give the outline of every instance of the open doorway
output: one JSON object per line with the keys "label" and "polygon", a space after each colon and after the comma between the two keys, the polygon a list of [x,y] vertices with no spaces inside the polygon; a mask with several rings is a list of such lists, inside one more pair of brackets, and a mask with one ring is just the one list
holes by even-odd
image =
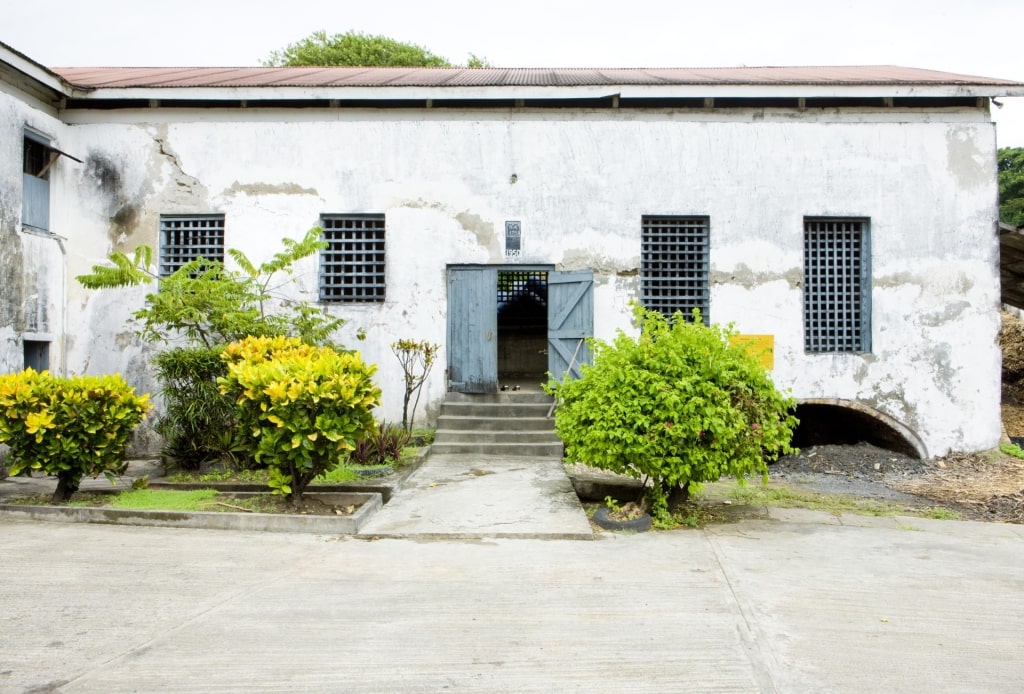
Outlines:
{"label": "open doorway", "polygon": [[568,374],[579,378],[582,366],[591,360],[585,339],[593,334],[593,274],[591,270],[560,271],[548,266],[519,267],[513,266],[455,265],[448,267],[447,326],[448,387],[451,391],[470,394],[496,393],[503,386],[537,389],[551,377],[558,381]]}
{"label": "open doorway", "polygon": [[531,389],[536,389],[547,380],[548,362],[548,272],[540,270],[499,270],[497,274],[497,293],[498,375],[500,387]]}

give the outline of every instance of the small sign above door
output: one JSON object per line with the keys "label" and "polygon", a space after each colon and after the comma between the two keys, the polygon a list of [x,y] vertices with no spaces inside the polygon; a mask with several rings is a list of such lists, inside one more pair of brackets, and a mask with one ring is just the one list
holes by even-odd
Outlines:
{"label": "small sign above door", "polygon": [[521,221],[505,221],[505,255],[509,258],[517,258],[521,256],[522,249],[521,244]]}

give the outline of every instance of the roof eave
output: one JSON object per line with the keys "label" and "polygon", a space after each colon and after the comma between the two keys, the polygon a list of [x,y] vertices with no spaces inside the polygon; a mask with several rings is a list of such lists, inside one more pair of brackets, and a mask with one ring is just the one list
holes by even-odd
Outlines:
{"label": "roof eave", "polygon": [[865,84],[847,85],[833,84],[723,84],[527,86],[444,87],[440,86],[383,86],[333,87],[329,86],[133,87],[99,88],[87,91],[75,90],[73,96],[83,100],[163,100],[216,101],[361,100],[385,101],[394,100],[591,99],[618,96],[625,98],[789,98],[972,97],[1009,97],[1024,96],[1024,85],[958,84]]}
{"label": "roof eave", "polygon": [[53,92],[55,96],[66,96],[70,94],[70,88],[67,82],[54,72],[0,41],[0,65],[6,65],[11,67],[39,85]]}

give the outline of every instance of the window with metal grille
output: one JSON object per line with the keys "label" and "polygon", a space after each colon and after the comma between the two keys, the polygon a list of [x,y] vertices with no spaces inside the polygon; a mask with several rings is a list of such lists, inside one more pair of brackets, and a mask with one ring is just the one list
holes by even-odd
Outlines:
{"label": "window with metal grille", "polygon": [[225,219],[224,215],[160,215],[160,236],[159,273],[162,278],[171,274],[187,263],[200,258],[223,262],[224,258],[224,237]]}
{"label": "window with metal grille", "polygon": [[320,252],[320,279],[319,296],[321,302],[380,302],[385,300],[385,216],[380,215],[322,215],[321,222],[327,247]]}
{"label": "window with metal grille", "polygon": [[547,297],[547,271],[529,271],[502,271],[498,273],[497,299],[499,306],[524,301],[529,301],[546,307]]}
{"label": "window with metal grille", "polygon": [[680,310],[688,320],[692,318],[692,309],[699,309],[705,323],[709,322],[709,217],[643,216],[642,221],[641,252],[641,302],[644,307],[669,316]]}
{"label": "window with metal grille", "polygon": [[804,218],[804,279],[803,306],[805,351],[814,353],[851,352],[870,352],[870,250],[867,219],[838,219]]}

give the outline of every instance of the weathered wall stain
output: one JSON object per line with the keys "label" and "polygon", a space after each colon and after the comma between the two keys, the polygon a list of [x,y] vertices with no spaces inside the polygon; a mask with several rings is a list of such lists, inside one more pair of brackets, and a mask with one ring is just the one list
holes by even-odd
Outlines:
{"label": "weathered wall stain", "polygon": [[933,327],[937,328],[959,319],[966,312],[972,309],[972,305],[966,301],[954,301],[936,310],[920,314],[919,320],[922,326],[927,327]]}
{"label": "weathered wall stain", "polygon": [[21,308],[24,300],[24,285],[22,275],[22,269],[24,265],[24,257],[22,241],[17,232],[17,225],[20,213],[20,205],[16,208],[14,202],[16,197],[8,187],[0,188],[0,326],[12,326],[16,332],[24,332]]}
{"label": "weathered wall stain", "polygon": [[882,275],[875,275],[872,279],[873,288],[900,289],[909,286],[919,286],[923,288],[932,288],[935,292],[945,296],[950,294],[968,295],[975,286],[975,280],[962,272],[934,273],[927,275],[920,275],[903,271]]}
{"label": "weathered wall stain", "polygon": [[591,249],[569,248],[564,252],[559,266],[569,270],[584,269],[592,269],[596,275],[619,275],[623,273],[638,272],[637,266],[638,258],[614,258],[602,253],[597,249]]}
{"label": "weathered wall stain", "polygon": [[491,262],[500,262],[503,258],[502,241],[495,232],[494,223],[486,220],[479,215],[466,211],[456,213],[451,207],[440,202],[431,202],[421,198],[419,199],[402,201],[398,206],[414,209],[427,209],[441,212],[456,220],[463,229],[473,235],[477,243],[487,251]]}
{"label": "weathered wall stain", "polygon": [[949,168],[955,179],[958,187],[970,189],[992,184],[995,177],[995,171],[990,162],[991,155],[987,155],[978,148],[977,137],[972,130],[954,126],[950,126],[947,132],[946,139]]}
{"label": "weathered wall stain", "polygon": [[770,272],[766,271],[760,272],[754,270],[744,263],[739,263],[730,271],[713,270],[710,274],[710,281],[712,285],[737,285],[747,289],[752,289],[771,282],[785,281],[790,288],[795,289],[801,288],[803,281],[803,273],[801,268],[792,268],[784,272]]}
{"label": "weathered wall stain", "polygon": [[125,189],[121,163],[108,154],[98,150],[90,150],[86,157],[82,174],[85,184],[91,187],[93,196],[109,219],[108,237],[114,248],[126,245],[138,229],[141,202],[130,201]]}
{"label": "weathered wall stain", "polygon": [[295,183],[282,183],[278,184],[264,183],[249,183],[243,184],[236,180],[232,185],[223,191],[223,195],[228,196],[239,194],[244,194],[252,196],[267,195],[304,195],[319,196],[317,189],[302,187]]}
{"label": "weathered wall stain", "polygon": [[493,222],[488,222],[478,215],[464,211],[455,215],[455,219],[459,222],[463,229],[474,235],[478,244],[487,250],[492,260],[500,259],[502,254],[502,247],[495,233]]}

